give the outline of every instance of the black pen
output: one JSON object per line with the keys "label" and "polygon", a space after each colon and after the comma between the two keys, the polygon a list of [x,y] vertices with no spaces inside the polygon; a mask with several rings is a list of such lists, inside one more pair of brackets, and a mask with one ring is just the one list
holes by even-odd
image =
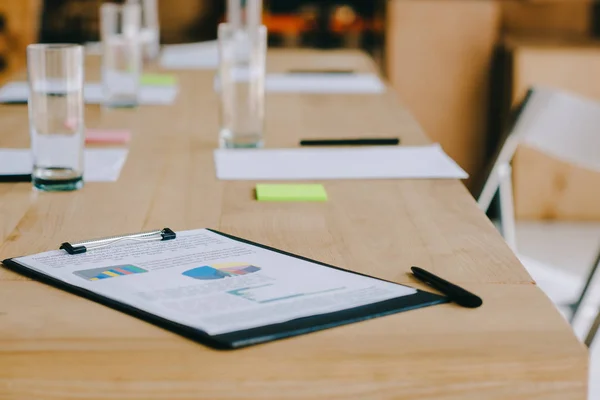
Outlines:
{"label": "black pen", "polygon": [[323,70],[315,69],[292,69],[287,72],[290,74],[332,74],[337,75],[339,74],[344,75],[348,75],[356,73],[350,69],[321,69]]}
{"label": "black pen", "polygon": [[364,146],[369,145],[373,146],[392,145],[398,145],[401,141],[397,138],[357,138],[355,139],[323,139],[305,140],[301,140],[300,145],[303,146]]}
{"label": "black pen", "polygon": [[0,101],[0,104],[11,105],[27,105],[28,103],[29,102],[25,99],[26,100],[12,100]]}
{"label": "black pen", "polygon": [[471,308],[476,308],[482,305],[483,302],[481,298],[470,292],[418,267],[412,266],[411,270],[415,277],[446,295],[450,300],[461,306]]}
{"label": "black pen", "polygon": [[19,174],[17,175],[0,175],[0,183],[6,183],[25,182],[31,182],[31,174]]}

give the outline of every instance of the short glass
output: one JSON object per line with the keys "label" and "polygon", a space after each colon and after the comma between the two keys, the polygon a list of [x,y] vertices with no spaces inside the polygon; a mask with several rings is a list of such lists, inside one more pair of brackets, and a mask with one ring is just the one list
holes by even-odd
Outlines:
{"label": "short glass", "polygon": [[254,29],[247,28],[242,30],[235,28],[230,24],[224,23],[219,25],[218,32],[219,58],[218,81],[218,89],[220,93],[220,146],[227,148],[251,148],[262,147],[263,141],[265,110],[265,77],[267,42],[267,28],[261,25]]}
{"label": "short glass", "polygon": [[139,83],[142,67],[142,56],[140,31],[141,11],[140,5],[136,3],[128,3],[121,5],[110,3],[106,3],[101,6],[102,69],[102,81],[104,105],[108,107],[134,107],[138,105],[139,89]]}
{"label": "short glass", "polygon": [[84,51],[82,46],[70,44],[32,44],[27,47],[27,61],[28,81],[30,94],[28,102],[29,122],[33,163],[32,181],[35,188],[46,191],[66,191],[79,189],[83,186],[84,152],[84,133],[85,129],[83,92],[84,80]]}

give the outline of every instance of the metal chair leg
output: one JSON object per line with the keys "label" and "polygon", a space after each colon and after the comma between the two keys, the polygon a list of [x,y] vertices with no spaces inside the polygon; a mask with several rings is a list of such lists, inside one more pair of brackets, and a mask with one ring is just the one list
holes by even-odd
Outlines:
{"label": "metal chair leg", "polygon": [[501,227],[502,235],[513,252],[517,253],[516,233],[514,209],[514,202],[512,182],[512,169],[509,163],[500,165],[498,168],[499,188],[500,199]]}
{"label": "metal chair leg", "polygon": [[585,340],[585,343],[588,348],[590,348],[600,327],[600,309],[593,324]]}
{"label": "metal chair leg", "polygon": [[592,266],[591,270],[589,274],[586,282],[579,298],[576,302],[568,306],[572,310],[570,321],[572,324],[580,310],[582,303],[586,296],[588,291],[597,271],[598,267],[600,263],[600,251],[599,251]]}

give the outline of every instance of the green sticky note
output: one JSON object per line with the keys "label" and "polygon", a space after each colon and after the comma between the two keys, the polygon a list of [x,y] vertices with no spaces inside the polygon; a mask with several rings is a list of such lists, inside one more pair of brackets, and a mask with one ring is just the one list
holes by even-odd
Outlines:
{"label": "green sticky note", "polygon": [[176,84],[176,78],[174,75],[166,74],[151,74],[147,73],[142,75],[140,79],[140,85],[157,86],[172,86]]}
{"label": "green sticky note", "polygon": [[319,184],[256,184],[256,195],[258,201],[278,201],[282,202],[287,201],[307,202],[312,201],[327,201],[327,194],[323,185]]}

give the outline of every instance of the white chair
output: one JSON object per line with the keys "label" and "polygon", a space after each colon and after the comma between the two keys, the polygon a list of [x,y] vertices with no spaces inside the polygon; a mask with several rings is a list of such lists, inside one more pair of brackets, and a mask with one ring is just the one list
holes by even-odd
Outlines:
{"label": "white chair", "polygon": [[[518,254],[517,248],[513,204],[511,162],[518,145],[523,144],[562,161],[581,167],[600,172],[600,103],[555,90],[537,87],[529,91],[524,101],[517,111],[516,120],[494,163],[490,174],[479,196],[478,205],[486,213],[495,195],[499,192],[501,231],[510,247]],[[575,303],[569,305],[572,311],[571,322],[575,319],[582,303],[586,298],[600,261],[600,253],[598,253],[579,298]],[[535,272],[545,267],[533,264],[524,257],[520,257],[522,262],[536,280]],[[595,324],[587,337],[586,344],[590,345],[600,324],[600,311]]]}

